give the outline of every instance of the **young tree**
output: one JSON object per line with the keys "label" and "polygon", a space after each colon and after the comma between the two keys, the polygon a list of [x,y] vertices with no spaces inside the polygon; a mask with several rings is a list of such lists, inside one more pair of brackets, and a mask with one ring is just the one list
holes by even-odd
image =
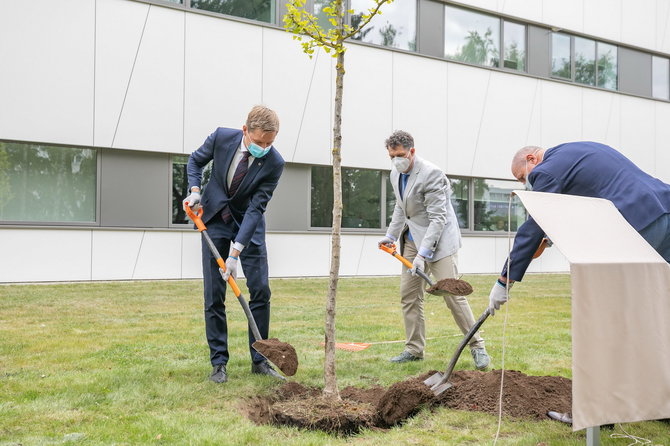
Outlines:
{"label": "young tree", "polygon": [[331,27],[327,30],[319,26],[317,17],[305,9],[305,0],[290,0],[287,4],[288,11],[284,18],[285,29],[294,34],[294,39],[300,41],[304,51],[311,58],[317,46],[336,59],[336,88],[334,112],[332,156],[333,178],[333,213],[331,238],[332,250],[329,277],[329,288],[326,304],[325,335],[324,396],[339,399],[339,393],[336,379],[335,356],[335,332],[336,298],[340,261],[340,240],[342,209],[341,138],[341,118],[343,91],[343,80],[345,72],[345,42],[363,30],[376,14],[381,14],[380,7],[394,0],[370,0],[371,7],[361,15],[355,26],[350,26],[346,20],[346,14],[354,15],[354,10],[346,10],[344,3],[348,0],[331,0],[328,5],[321,10],[327,17]]}

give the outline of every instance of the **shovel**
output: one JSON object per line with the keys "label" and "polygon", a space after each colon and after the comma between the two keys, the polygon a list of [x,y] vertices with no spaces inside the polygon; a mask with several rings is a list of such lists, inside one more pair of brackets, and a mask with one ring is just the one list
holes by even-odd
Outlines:
{"label": "shovel", "polygon": [[448,381],[464,348],[481,326],[490,314],[488,307],[466,334],[464,338],[459,345],[449,363],[445,373],[444,374],[437,372],[424,381],[424,384],[428,386],[436,397],[454,385]]}
{"label": "shovel", "polygon": [[[450,278],[438,280],[436,283],[431,280],[427,274],[418,269],[417,274],[428,283],[429,287],[425,290],[430,294],[440,296],[452,295],[463,296],[467,296],[473,292],[472,286],[467,282],[463,280]],[[395,244],[388,244],[390,245],[381,244],[378,248],[390,254],[404,264],[408,268],[413,268],[412,263],[397,252],[396,249]]]}
{"label": "shovel", "polygon": [[[241,305],[247,318],[249,326],[256,341],[251,345],[255,350],[279,368],[282,372],[288,376],[292,376],[297,372],[298,360],[296,352],[293,346],[275,339],[263,340],[248,304],[244,298],[235,280],[231,275],[228,279],[228,283]],[[198,208],[197,215],[186,202],[184,208],[185,211],[201,233],[207,244],[219,267],[219,271],[223,278],[226,268],[225,263],[207,232],[206,227],[201,219],[203,212],[203,207]]]}

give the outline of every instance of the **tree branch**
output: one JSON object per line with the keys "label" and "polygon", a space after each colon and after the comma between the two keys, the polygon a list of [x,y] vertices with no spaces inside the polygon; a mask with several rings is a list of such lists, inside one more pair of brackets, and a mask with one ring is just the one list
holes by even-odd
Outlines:
{"label": "tree branch", "polygon": [[361,31],[371,20],[378,12],[382,5],[386,4],[389,0],[377,0],[377,4],[373,12],[372,11],[367,19],[367,20],[356,29],[348,34],[344,36],[342,40],[345,40],[351,37]]}

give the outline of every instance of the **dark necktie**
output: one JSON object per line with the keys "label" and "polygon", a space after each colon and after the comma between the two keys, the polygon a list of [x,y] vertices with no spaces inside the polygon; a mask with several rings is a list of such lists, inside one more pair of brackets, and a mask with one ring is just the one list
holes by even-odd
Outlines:
{"label": "dark necktie", "polygon": [[[250,155],[250,151],[243,151],[241,160],[238,164],[233,176],[229,189],[228,194],[229,198],[232,198],[235,194],[240,185],[248,171],[248,159]],[[227,204],[223,209],[221,213],[222,219],[227,223],[231,222],[232,217],[230,209]]]}

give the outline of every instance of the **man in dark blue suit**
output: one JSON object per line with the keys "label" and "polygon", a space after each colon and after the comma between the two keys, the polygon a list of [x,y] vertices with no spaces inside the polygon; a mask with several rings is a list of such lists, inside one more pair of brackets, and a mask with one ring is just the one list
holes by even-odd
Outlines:
{"label": "man in dark blue suit", "polygon": [[[670,186],[644,172],[619,152],[608,146],[594,142],[572,142],[547,149],[531,146],[520,149],[512,160],[512,174],[522,183],[534,191],[566,194],[607,199],[613,202],[623,216],[659,253],[666,261],[670,262]],[[521,280],[545,234],[531,217],[518,229],[509,259],[509,273],[506,264],[491,291],[489,308],[492,314],[507,300],[508,288],[516,281]]]}
{"label": "man in dark blue suit", "polygon": [[[187,167],[190,195],[183,201],[193,208],[202,205],[204,210],[202,221],[207,227],[207,231],[221,255],[229,254],[226,262],[226,275],[222,279],[219,268],[206,243],[202,240],[202,253],[204,284],[204,307],[207,337],[213,370],[209,379],[218,383],[227,382],[226,365],[229,359],[225,300],[226,280],[231,275],[235,278],[239,260],[242,264],[250,294],[250,308],[263,339],[267,339],[269,332],[271,290],[269,286],[264,213],[276,187],[284,167],[284,160],[272,145],[279,130],[279,121],[275,112],[265,106],[254,106],[241,129],[219,128],[207,138],[203,145],[190,155]],[[283,379],[251,345],[256,340],[249,329],[249,346],[252,358],[252,373],[261,374]],[[203,169],[211,160],[213,164],[210,180],[201,196],[200,189]]]}

